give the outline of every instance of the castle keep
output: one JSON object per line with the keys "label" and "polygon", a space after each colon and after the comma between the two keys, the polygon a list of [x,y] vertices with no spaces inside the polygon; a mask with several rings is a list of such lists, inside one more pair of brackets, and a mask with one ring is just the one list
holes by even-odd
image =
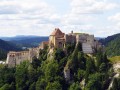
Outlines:
{"label": "castle keep", "polygon": [[68,34],[64,34],[59,28],[55,28],[55,29],[52,33],[49,38],[49,48],[65,48],[65,45],[68,43],[77,43],[75,44],[81,43],[82,44],[82,48],[83,52],[87,54],[91,54],[95,52],[95,50],[100,49],[98,48],[102,47],[101,43],[99,43],[96,39],[95,41],[94,35],[91,35],[83,33],[73,33],[73,31],[70,31],[72,32]]}
{"label": "castle keep", "polygon": [[44,49],[46,45],[49,47],[49,50],[56,48],[60,48],[65,49],[66,45],[66,44],[71,43],[76,43],[76,45],[79,43],[83,44],[82,45],[82,51],[87,54],[91,54],[95,52],[95,50],[97,50],[101,47],[102,47],[101,43],[98,42],[94,37],[94,35],[91,35],[83,33],[74,33],[72,30],[71,33],[67,34],[63,33],[59,28],[55,28],[55,30],[51,33],[49,37],[49,41],[45,41],[40,44],[41,45],[36,48],[31,48],[27,51],[19,51],[21,52],[10,51],[7,55],[6,65],[7,63],[8,65],[9,66],[14,67],[14,66],[19,64],[25,60],[27,60],[31,62],[32,62],[33,57],[37,57],[37,58],[39,57],[39,53],[40,49]]}

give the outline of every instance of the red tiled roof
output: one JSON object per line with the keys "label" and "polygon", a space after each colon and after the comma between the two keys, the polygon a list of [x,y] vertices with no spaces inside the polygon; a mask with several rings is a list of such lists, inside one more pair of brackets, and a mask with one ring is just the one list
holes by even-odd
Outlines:
{"label": "red tiled roof", "polygon": [[54,28],[56,29],[52,32],[51,36],[52,34],[53,36],[58,34],[56,33],[63,34],[65,33],[62,33],[60,29],[59,28]]}
{"label": "red tiled roof", "polygon": [[44,41],[41,43],[45,44],[49,44],[49,41]]}

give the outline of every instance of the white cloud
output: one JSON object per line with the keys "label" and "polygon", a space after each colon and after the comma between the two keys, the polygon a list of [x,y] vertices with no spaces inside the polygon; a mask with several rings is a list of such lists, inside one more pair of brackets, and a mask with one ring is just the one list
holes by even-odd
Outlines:
{"label": "white cloud", "polygon": [[55,12],[54,8],[46,3],[42,0],[2,0],[0,3],[0,33],[2,33],[1,36],[5,36],[7,35],[9,36],[20,35],[24,34],[25,35],[31,34],[36,35],[48,35],[48,32],[52,30],[53,27],[54,29],[54,23],[59,23],[59,18],[60,18]]}
{"label": "white cloud", "polygon": [[119,6],[117,5],[119,4],[114,3],[110,3],[103,0],[100,1],[96,0],[72,0],[71,4],[72,8],[72,12],[74,13],[85,14],[97,14],[105,12],[104,11],[113,9]]}
{"label": "white cloud", "polygon": [[116,13],[115,15],[108,17],[108,20],[115,22],[119,22],[118,21],[120,22],[120,13]]}
{"label": "white cloud", "polygon": [[[100,0],[102,1],[98,0],[70,0],[71,2],[71,8],[68,13],[65,14],[63,18],[62,23],[62,24],[67,26],[64,26],[64,29],[70,30],[81,31],[86,33],[95,34],[97,36],[104,36],[111,35],[115,33],[118,33],[118,30],[113,31],[109,32],[114,28],[108,28],[110,24],[109,25],[109,20],[108,22],[107,19],[105,15],[107,15],[107,12],[111,12],[117,8],[119,8],[119,4],[115,2],[110,2],[107,0]],[[107,22],[108,24],[106,24]]]}
{"label": "white cloud", "polygon": [[120,13],[117,13],[113,15],[108,17],[108,19],[112,24],[112,28],[116,30],[113,31],[117,31],[115,32],[120,33]]}
{"label": "white cloud", "polygon": [[64,24],[68,24],[66,25],[71,24],[69,25],[73,24],[72,25],[80,24],[91,23],[96,21],[100,18],[97,18],[100,16],[96,16],[92,14],[103,14],[105,11],[113,9],[119,6],[115,3],[111,3],[103,0],[100,1],[96,0],[71,0],[71,9],[65,16],[64,14],[63,21],[62,23]]}
{"label": "white cloud", "polygon": [[[109,31],[109,25],[107,25],[106,28],[101,20],[103,19],[103,16],[105,20],[106,19],[106,23],[109,23],[105,17],[104,16],[108,11],[112,12],[111,11],[118,7],[118,6],[119,5],[114,2],[110,2],[107,0],[70,0],[70,7],[68,8],[69,10],[62,15],[62,13],[60,14],[62,11],[56,9],[55,6],[53,6],[46,2],[44,2],[48,0],[0,0],[0,32],[2,36],[4,36],[9,35],[7,36],[22,34],[26,35],[30,34],[37,35],[49,35],[51,32],[55,27],[59,27],[64,31],[67,33],[73,30],[76,32],[84,32],[94,34],[99,36],[99,35],[103,34],[102,36],[110,34]],[[113,32],[118,32],[118,29],[120,25],[119,22],[118,22],[120,18],[119,17],[120,14],[117,15],[108,19],[112,21],[117,21],[118,23],[114,24],[116,25],[113,24],[112,28],[114,27],[116,31]],[[63,9],[62,4],[61,6],[61,10]],[[103,25],[104,27],[101,26]]]}

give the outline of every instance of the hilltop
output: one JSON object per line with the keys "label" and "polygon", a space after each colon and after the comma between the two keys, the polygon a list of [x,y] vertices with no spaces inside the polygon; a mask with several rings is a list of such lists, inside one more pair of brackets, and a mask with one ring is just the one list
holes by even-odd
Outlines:
{"label": "hilltop", "polygon": [[20,48],[13,43],[11,42],[5,41],[0,39],[0,49],[2,49],[6,51],[10,51],[11,49],[11,51],[16,50],[22,50]]}
{"label": "hilltop", "polygon": [[0,60],[3,59],[4,59],[8,56],[6,56],[8,51],[13,51],[15,50],[18,51],[22,49],[13,43],[6,41],[0,39]]}
{"label": "hilltop", "polygon": [[98,40],[104,45],[105,45],[106,49],[106,52],[109,57],[115,56],[119,56],[120,54],[120,32],[119,34],[111,35],[113,36],[109,36],[106,38]]}
{"label": "hilltop", "polygon": [[30,36],[19,35],[21,36],[9,37],[0,37],[2,40],[9,41],[16,44],[17,45],[22,48],[23,47],[28,47],[26,48],[32,47],[36,47],[43,41],[47,41],[49,39],[48,36],[43,37],[41,36],[36,36],[28,35]]}
{"label": "hilltop", "polygon": [[[66,34],[61,31],[61,30],[57,28],[51,33],[49,37],[49,41],[45,41],[39,46],[35,48],[30,48],[29,51],[9,52],[8,55],[9,58],[7,58],[5,67],[4,65],[0,65],[0,72],[3,73],[0,77],[0,90],[5,90],[7,89],[12,90],[16,89],[27,90],[106,90],[110,87],[110,90],[118,90],[120,89],[115,89],[120,87],[120,80],[119,78],[115,78],[114,71],[111,63],[108,59],[106,53],[103,53],[103,51],[101,43],[99,43],[99,41],[95,39],[94,35],[90,35],[86,34],[77,35],[72,32],[70,34]],[[114,79],[118,80],[116,81],[116,83]],[[13,66],[11,69],[11,65]],[[119,85],[117,86],[114,85]]]}

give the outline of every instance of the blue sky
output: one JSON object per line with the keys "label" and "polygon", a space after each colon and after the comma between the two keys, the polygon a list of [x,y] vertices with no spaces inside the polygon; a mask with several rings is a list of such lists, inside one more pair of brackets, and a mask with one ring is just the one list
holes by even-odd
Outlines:
{"label": "blue sky", "polygon": [[54,29],[55,28],[60,28],[63,32],[68,33],[72,31],[72,30],[75,32],[79,32],[93,34],[98,37],[104,37],[118,33],[120,33],[120,0],[0,0],[0,36],[7,36],[26,35],[31,35],[44,36],[48,36]]}

